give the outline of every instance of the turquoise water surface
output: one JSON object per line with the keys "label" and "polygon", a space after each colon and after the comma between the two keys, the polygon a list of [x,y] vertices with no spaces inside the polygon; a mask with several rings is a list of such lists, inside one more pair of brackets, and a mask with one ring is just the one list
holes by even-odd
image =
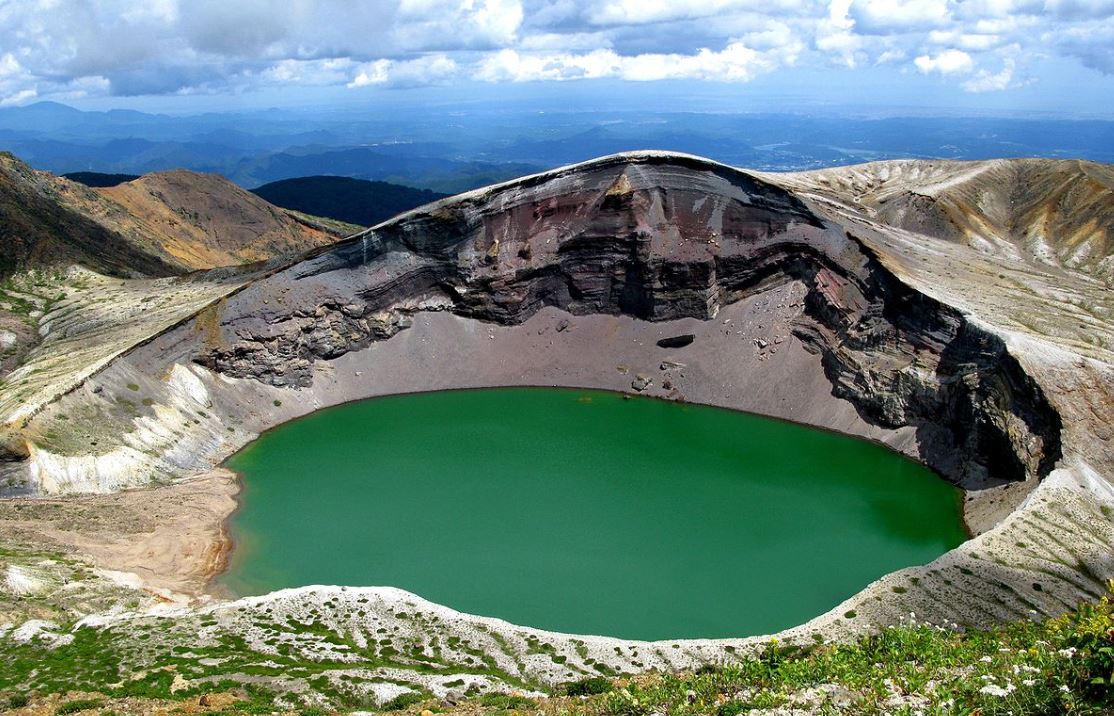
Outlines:
{"label": "turquoise water surface", "polygon": [[227,463],[243,475],[242,505],[230,521],[235,548],[224,584],[238,594],[257,594],[283,587],[316,584],[395,586],[462,611],[547,629],[645,639],[742,636],[775,632],[823,613],[887,572],[932,560],[964,540],[956,490],[925,468],[869,442],[776,420],[725,410],[586,390],[515,388],[439,392],[374,399],[323,410],[269,431]]}

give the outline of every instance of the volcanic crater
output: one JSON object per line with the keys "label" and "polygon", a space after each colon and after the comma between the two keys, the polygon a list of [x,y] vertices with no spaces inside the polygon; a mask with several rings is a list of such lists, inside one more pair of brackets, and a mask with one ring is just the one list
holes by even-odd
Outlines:
{"label": "volcanic crater", "polygon": [[[72,381],[38,382],[25,370],[22,399],[4,403],[10,428],[4,473],[12,491],[42,495],[103,493],[162,484],[147,493],[200,483],[226,496],[231,478],[220,462],[273,425],[330,405],[371,396],[466,387],[570,386],[621,391],[755,412],[876,440],[917,459],[965,491],[964,518],[973,538],[931,564],[891,574],[825,614],[782,635],[787,639],[840,638],[913,612],[930,621],[977,625],[1039,613],[1055,614],[1102,593],[1104,580],[1114,575],[1114,491],[1111,487],[1111,302],[1102,278],[1054,261],[964,242],[969,226],[926,237],[904,210],[898,222],[873,199],[899,185],[936,207],[938,194],[972,178],[972,166],[910,162],[788,175],[751,173],[688,155],[644,151],[607,157],[438,201],[291,261],[278,260],[219,275],[205,302],[128,341],[102,340],[100,357],[76,367]],[[205,607],[228,629],[259,642],[252,620],[273,612],[302,616],[327,599],[324,627],[369,634],[390,621],[400,642],[467,638],[513,677],[539,683],[559,683],[598,663],[618,672],[722,662],[756,639],[688,640],[651,645],[601,637],[573,637],[455,613],[398,590],[312,587]],[[195,556],[183,567],[197,574],[187,591],[199,592],[213,565]],[[181,579],[155,570],[143,576],[151,589],[182,587]],[[221,499],[205,514],[215,526],[227,516],[232,501]],[[464,648],[441,653],[450,668],[471,663]],[[134,564],[107,551],[106,565],[124,571]],[[399,605],[422,616],[421,625],[397,619]],[[1011,171],[1008,162],[984,166],[979,173]],[[200,619],[186,607],[174,619]]]}

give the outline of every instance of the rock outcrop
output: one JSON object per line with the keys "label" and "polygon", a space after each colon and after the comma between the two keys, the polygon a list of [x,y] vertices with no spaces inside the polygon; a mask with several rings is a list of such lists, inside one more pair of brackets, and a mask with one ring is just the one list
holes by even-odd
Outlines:
{"label": "rock outcrop", "polygon": [[721,308],[768,286],[801,281],[807,288],[802,314],[794,321],[793,333],[822,356],[836,395],[852,402],[867,421],[889,428],[916,427],[921,458],[957,483],[972,487],[1045,475],[1059,456],[1059,421],[1036,384],[1027,378],[999,339],[969,322],[958,312],[903,285],[854,238],[823,221],[790,193],[737,171],[682,157],[649,155],[641,158],[620,157],[436,204],[401,217],[244,289],[223,303],[193,361],[223,375],[257,380],[279,387],[311,388],[315,363],[360,350],[407,327],[414,313],[432,308],[488,323],[516,326],[547,305],[576,314],[621,314],[647,321],[712,320]]}

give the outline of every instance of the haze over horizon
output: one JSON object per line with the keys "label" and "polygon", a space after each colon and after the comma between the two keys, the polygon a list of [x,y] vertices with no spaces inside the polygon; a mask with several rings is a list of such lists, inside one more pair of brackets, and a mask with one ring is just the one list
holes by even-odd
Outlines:
{"label": "haze over horizon", "polygon": [[448,194],[616,152],[645,149],[681,151],[756,170],[800,170],[898,158],[981,159],[1024,156],[1114,162],[1114,0],[677,0],[375,0],[294,0],[281,6],[259,0],[160,0],[134,5],[116,0],[0,0],[0,146],[38,169],[60,174],[87,172],[134,175],[179,168],[222,175],[248,189],[289,178],[328,175],[382,181]]}
{"label": "haze over horizon", "polygon": [[303,108],[387,111],[398,106],[507,105],[543,111],[625,109],[636,111],[779,112],[834,114],[1049,116],[1087,118],[1114,118],[1114,3],[1109,0],[777,0],[759,3],[754,0],[604,0],[407,0],[363,3],[350,0],[295,0],[279,6],[256,0],[236,2],[161,0],[138,4],[112,0],[24,0],[0,4],[0,107],[50,100],[87,110],[127,109],[170,113]]}

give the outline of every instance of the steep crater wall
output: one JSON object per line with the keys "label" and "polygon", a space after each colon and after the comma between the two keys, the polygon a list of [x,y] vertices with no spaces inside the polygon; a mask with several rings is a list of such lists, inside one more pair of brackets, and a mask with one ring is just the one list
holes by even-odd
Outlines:
{"label": "steep crater wall", "polygon": [[243,290],[196,323],[203,337],[187,358],[220,374],[281,387],[311,388],[315,363],[359,351],[408,327],[417,311],[446,310],[471,319],[505,325],[519,324],[549,305],[575,314],[625,314],[645,321],[712,320],[721,308],[772,285],[798,281],[807,287],[803,313],[794,321],[793,333],[818,354],[836,395],[853,403],[865,421],[887,428],[915,427],[919,457],[949,479],[969,490],[1046,475],[1060,455],[1058,416],[998,338],[952,309],[907,287],[883,267],[864,246],[838,228],[826,224],[791,194],[734,170],[674,157],[641,162],[603,161],[568,176],[548,176],[436,204],[400,218]]}

